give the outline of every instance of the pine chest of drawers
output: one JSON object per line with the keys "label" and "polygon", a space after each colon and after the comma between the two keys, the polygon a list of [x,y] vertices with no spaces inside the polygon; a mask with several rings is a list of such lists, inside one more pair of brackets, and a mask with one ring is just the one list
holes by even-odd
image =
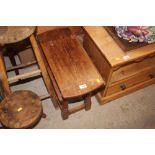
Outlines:
{"label": "pine chest of drawers", "polygon": [[91,27],[87,26],[83,27],[85,35],[84,42],[84,47],[92,60],[98,69],[102,76],[106,82],[106,88],[96,95],[97,98],[100,104],[103,104],[110,101],[127,94],[144,87],[149,85],[155,83],[155,44],[152,44],[148,45],[126,52],[123,51],[115,41],[109,34],[104,27],[96,26]]}

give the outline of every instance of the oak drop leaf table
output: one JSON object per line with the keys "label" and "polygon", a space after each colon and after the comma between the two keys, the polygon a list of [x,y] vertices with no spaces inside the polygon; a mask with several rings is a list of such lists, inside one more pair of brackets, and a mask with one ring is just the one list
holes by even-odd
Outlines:
{"label": "oak drop leaf table", "polygon": [[[40,46],[40,51],[42,52],[47,68],[49,74],[53,84],[53,88],[60,106],[62,114],[62,119],[67,119],[69,115],[73,113],[83,109],[88,110],[91,108],[91,96],[95,94],[98,89],[104,86],[104,81],[94,65],[89,57],[75,36],[71,32],[68,28],[63,28],[61,29],[57,29],[52,31],[48,31],[39,35],[38,36],[38,43]],[[79,106],[73,108],[69,108],[69,103],[78,101],[80,100],[84,100],[84,103]]]}

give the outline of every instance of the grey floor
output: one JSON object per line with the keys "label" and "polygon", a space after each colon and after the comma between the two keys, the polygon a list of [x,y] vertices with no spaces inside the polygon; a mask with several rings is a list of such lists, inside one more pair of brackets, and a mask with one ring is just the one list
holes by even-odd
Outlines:
{"label": "grey floor", "polygon": [[[123,97],[113,101],[101,106],[97,101],[95,97],[91,98],[93,103],[90,111],[81,111],[70,116],[68,120],[62,120],[60,110],[55,110],[52,103],[50,99],[43,101],[43,106],[44,112],[47,116],[46,118],[42,118],[38,124],[34,127],[37,129],[65,128],[69,128],[73,129],[78,128],[82,128],[86,129],[91,128],[95,129],[98,128],[120,128],[124,129],[129,128],[155,128],[155,84],[145,88]],[[19,90],[31,90],[38,94],[38,95],[42,95],[46,93],[46,89],[42,78],[23,84],[11,87],[12,91]],[[21,69],[20,72],[26,72],[29,70],[34,70],[34,66],[26,69]],[[10,66],[9,60],[6,58],[7,65]],[[8,76],[12,76],[15,73],[11,72]]]}

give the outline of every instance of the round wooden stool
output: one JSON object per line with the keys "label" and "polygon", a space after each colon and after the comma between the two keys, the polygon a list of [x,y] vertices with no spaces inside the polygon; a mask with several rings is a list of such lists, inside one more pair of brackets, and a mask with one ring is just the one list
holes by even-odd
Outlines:
{"label": "round wooden stool", "polygon": [[34,126],[34,125],[38,123],[42,116],[43,112],[41,101],[39,97],[34,93],[30,91],[24,90],[19,90],[21,91],[16,91],[14,92],[10,95],[5,98],[0,104],[0,122],[7,128],[30,128]]}
{"label": "round wooden stool", "polygon": [[[3,57],[4,55],[8,56],[11,62],[12,66],[16,66],[17,64],[15,58],[15,56],[18,56],[18,53],[23,50],[27,48],[29,44],[29,40],[28,38],[35,32],[36,28],[35,26],[0,26],[0,42],[1,50],[0,52],[4,51],[3,52]],[[17,68],[15,71],[16,75],[19,75],[19,72]]]}
{"label": "round wooden stool", "polygon": [[16,43],[23,40],[27,38],[35,31],[36,27],[34,26],[3,26],[1,27],[0,28],[0,43],[1,45],[8,44]]}

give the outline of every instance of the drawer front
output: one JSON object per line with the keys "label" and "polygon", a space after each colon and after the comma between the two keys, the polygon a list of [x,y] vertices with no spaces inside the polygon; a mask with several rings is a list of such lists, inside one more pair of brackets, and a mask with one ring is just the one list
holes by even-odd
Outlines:
{"label": "drawer front", "polygon": [[148,69],[144,71],[143,71],[140,73],[136,75],[121,81],[114,84],[111,84],[107,90],[106,96],[107,96],[120,92],[124,93],[123,92],[123,91],[133,86],[135,86],[135,85],[151,79],[155,78],[155,67],[153,68]]}
{"label": "drawer front", "polygon": [[143,58],[140,60],[136,60],[130,64],[129,64],[125,66],[123,66],[114,71],[112,75],[111,82],[111,83],[115,83],[116,82],[124,79],[137,74],[146,69],[149,67],[150,69],[150,67],[154,67],[155,65],[155,55],[151,56],[149,56],[145,58]]}

